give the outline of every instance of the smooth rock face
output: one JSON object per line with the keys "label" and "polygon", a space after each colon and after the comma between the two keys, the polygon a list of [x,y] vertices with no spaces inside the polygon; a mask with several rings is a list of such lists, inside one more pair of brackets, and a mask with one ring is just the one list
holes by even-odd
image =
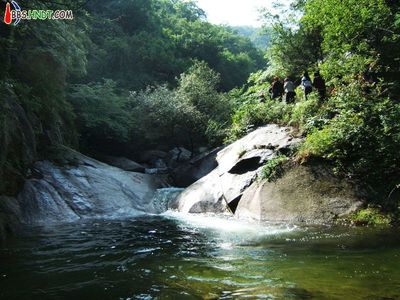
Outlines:
{"label": "smooth rock face", "polygon": [[36,177],[27,181],[22,192],[17,196],[22,212],[22,221],[26,223],[70,221],[82,218],[109,217],[117,217],[133,215],[143,213],[148,205],[157,189],[163,187],[161,180],[146,174],[128,172],[104,164],[71,150],[75,159],[74,166],[60,167],[46,161],[39,162],[34,165]]}
{"label": "smooth rock face", "polygon": [[320,164],[307,165],[295,166],[287,171],[282,177],[273,182],[264,181],[260,182],[255,182],[244,194],[238,205],[236,212],[236,217],[241,218],[269,221],[282,221],[298,223],[300,222],[313,223],[322,223],[329,222],[340,216],[347,215],[361,208],[363,203],[359,200],[359,196],[354,187],[349,182],[335,178],[329,168]]}
{"label": "smooth rock face", "polygon": [[220,147],[209,152],[201,154],[195,157],[189,161],[179,166],[173,170],[172,175],[175,185],[179,187],[187,187],[205,176],[215,169],[218,165],[216,158],[217,154],[221,149]]}
{"label": "smooth rock face", "polygon": [[103,158],[102,156],[102,161],[103,161],[110,165],[121,169],[127,171],[133,172],[144,173],[145,172],[145,168],[144,166],[137,163],[124,157],[123,157],[104,156]]}
{"label": "smooth rock face", "polygon": [[256,179],[266,161],[275,157],[281,152],[286,151],[301,141],[290,136],[290,129],[285,127],[280,127],[276,125],[269,125],[258,129],[218,152],[216,159],[218,166],[209,174],[187,188],[178,198],[172,207],[183,212],[199,213],[204,212],[222,212],[230,209],[234,212],[239,201],[244,192]]}
{"label": "smooth rock face", "polygon": [[182,192],[174,203],[171,204],[171,208],[178,210],[182,212],[191,213],[195,213],[212,212],[216,213],[225,212],[228,210],[226,201],[222,192],[221,186],[220,185],[218,172],[215,170],[210,174],[193,184]]}

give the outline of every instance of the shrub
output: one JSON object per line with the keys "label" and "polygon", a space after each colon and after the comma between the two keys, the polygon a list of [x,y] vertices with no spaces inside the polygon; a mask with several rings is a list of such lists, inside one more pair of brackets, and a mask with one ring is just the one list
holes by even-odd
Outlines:
{"label": "shrub", "polygon": [[270,160],[265,164],[261,172],[261,179],[263,180],[272,181],[282,176],[284,171],[283,168],[284,163],[285,163],[289,160],[287,156],[281,155]]}
{"label": "shrub", "polygon": [[316,156],[331,160],[339,171],[345,171],[348,176],[356,177],[373,186],[383,188],[383,193],[380,198],[384,198],[397,183],[394,179],[400,174],[398,167],[400,162],[398,151],[400,144],[400,105],[381,95],[379,86],[365,93],[365,87],[356,81],[347,86],[342,86],[337,93],[327,104],[325,111],[329,110],[334,113],[331,119],[327,119],[326,123],[320,128],[316,127],[307,135],[304,145],[300,148],[299,156],[303,158],[310,156]]}
{"label": "shrub", "polygon": [[252,128],[272,123],[283,124],[288,124],[291,116],[292,105],[287,105],[281,102],[270,100],[268,100],[264,103],[258,103],[255,101],[244,104],[238,109],[234,113],[232,117],[232,126],[229,132],[227,141],[233,141],[245,135]]}
{"label": "shrub", "polygon": [[181,75],[177,89],[171,90],[165,85],[150,87],[143,91],[137,92],[132,92],[129,98],[129,105],[131,109],[131,119],[135,120],[137,136],[143,136],[147,147],[156,147],[160,145],[168,147],[184,146],[193,150],[195,145],[208,145],[213,146],[220,145],[226,135],[226,128],[230,126],[229,118],[232,105],[228,97],[216,90],[219,80],[219,75],[202,62],[196,62],[192,68],[186,73]]}
{"label": "shrub", "polygon": [[136,120],[137,125],[135,128],[137,135],[142,137],[147,148],[156,147],[161,144],[167,147],[174,147],[179,145],[190,146],[192,140],[206,131],[202,114],[193,105],[184,99],[173,90],[169,90],[165,85],[151,88],[150,87],[143,91],[137,92],[132,92],[129,98],[129,105],[132,107],[130,112],[131,118]]}
{"label": "shrub", "polygon": [[383,214],[378,208],[374,208],[370,207],[371,208],[363,209],[361,210],[351,216],[352,223],[356,225],[361,225],[382,226],[386,226],[391,224],[392,220],[389,216]]}
{"label": "shrub", "polygon": [[308,133],[314,128],[321,128],[325,125],[327,121],[324,117],[320,115],[321,107],[319,97],[316,93],[311,93],[307,100],[302,100],[298,102],[293,106],[293,110],[291,118],[290,124],[300,128],[304,133]]}

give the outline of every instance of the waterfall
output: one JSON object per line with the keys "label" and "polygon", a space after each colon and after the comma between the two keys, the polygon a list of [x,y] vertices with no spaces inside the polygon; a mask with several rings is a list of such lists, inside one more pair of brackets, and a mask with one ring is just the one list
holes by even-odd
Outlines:
{"label": "waterfall", "polygon": [[151,202],[152,208],[152,209],[156,214],[160,214],[165,212],[171,208],[171,204],[174,202],[184,189],[180,188],[161,188],[163,189],[158,189],[155,193]]}

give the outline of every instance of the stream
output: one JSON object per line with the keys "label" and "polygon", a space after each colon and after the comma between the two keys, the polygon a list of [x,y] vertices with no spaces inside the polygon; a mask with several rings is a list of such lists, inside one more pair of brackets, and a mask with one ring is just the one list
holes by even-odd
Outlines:
{"label": "stream", "polygon": [[188,215],[172,212],[168,212],[161,215],[148,215],[122,220],[91,220],[53,225],[29,227],[19,236],[9,240],[0,249],[0,299],[74,299],[269,299],[400,299],[400,231],[393,229],[346,228],[342,227],[302,227],[274,224],[251,224],[226,216],[204,215]]}

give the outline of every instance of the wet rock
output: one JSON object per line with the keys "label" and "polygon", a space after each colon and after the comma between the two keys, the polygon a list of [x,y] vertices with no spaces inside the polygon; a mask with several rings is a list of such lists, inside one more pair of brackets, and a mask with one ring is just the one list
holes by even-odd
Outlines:
{"label": "wet rock", "polygon": [[74,165],[59,166],[47,161],[37,162],[33,168],[43,176],[26,181],[23,191],[17,196],[21,208],[22,222],[27,223],[36,223],[66,221],[71,221],[82,218],[111,217],[117,217],[135,215],[143,213],[150,202],[156,190],[164,186],[162,181],[156,177],[145,174],[129,172],[104,164],[74,151],[70,150],[70,155]]}
{"label": "wet rock", "polygon": [[210,173],[210,174],[196,182],[182,192],[174,203],[171,204],[171,208],[184,212],[189,213],[194,213],[213,212],[217,213],[224,212],[228,211],[227,204],[221,189],[218,172],[214,171]]}
{"label": "wet rock", "polygon": [[154,175],[164,175],[169,174],[170,171],[169,168],[149,168],[145,169],[145,174]]}
{"label": "wet rock", "polygon": [[133,172],[144,173],[146,168],[142,165],[135,162],[124,157],[105,156],[101,156],[101,160],[110,165],[121,169],[127,171]]}

